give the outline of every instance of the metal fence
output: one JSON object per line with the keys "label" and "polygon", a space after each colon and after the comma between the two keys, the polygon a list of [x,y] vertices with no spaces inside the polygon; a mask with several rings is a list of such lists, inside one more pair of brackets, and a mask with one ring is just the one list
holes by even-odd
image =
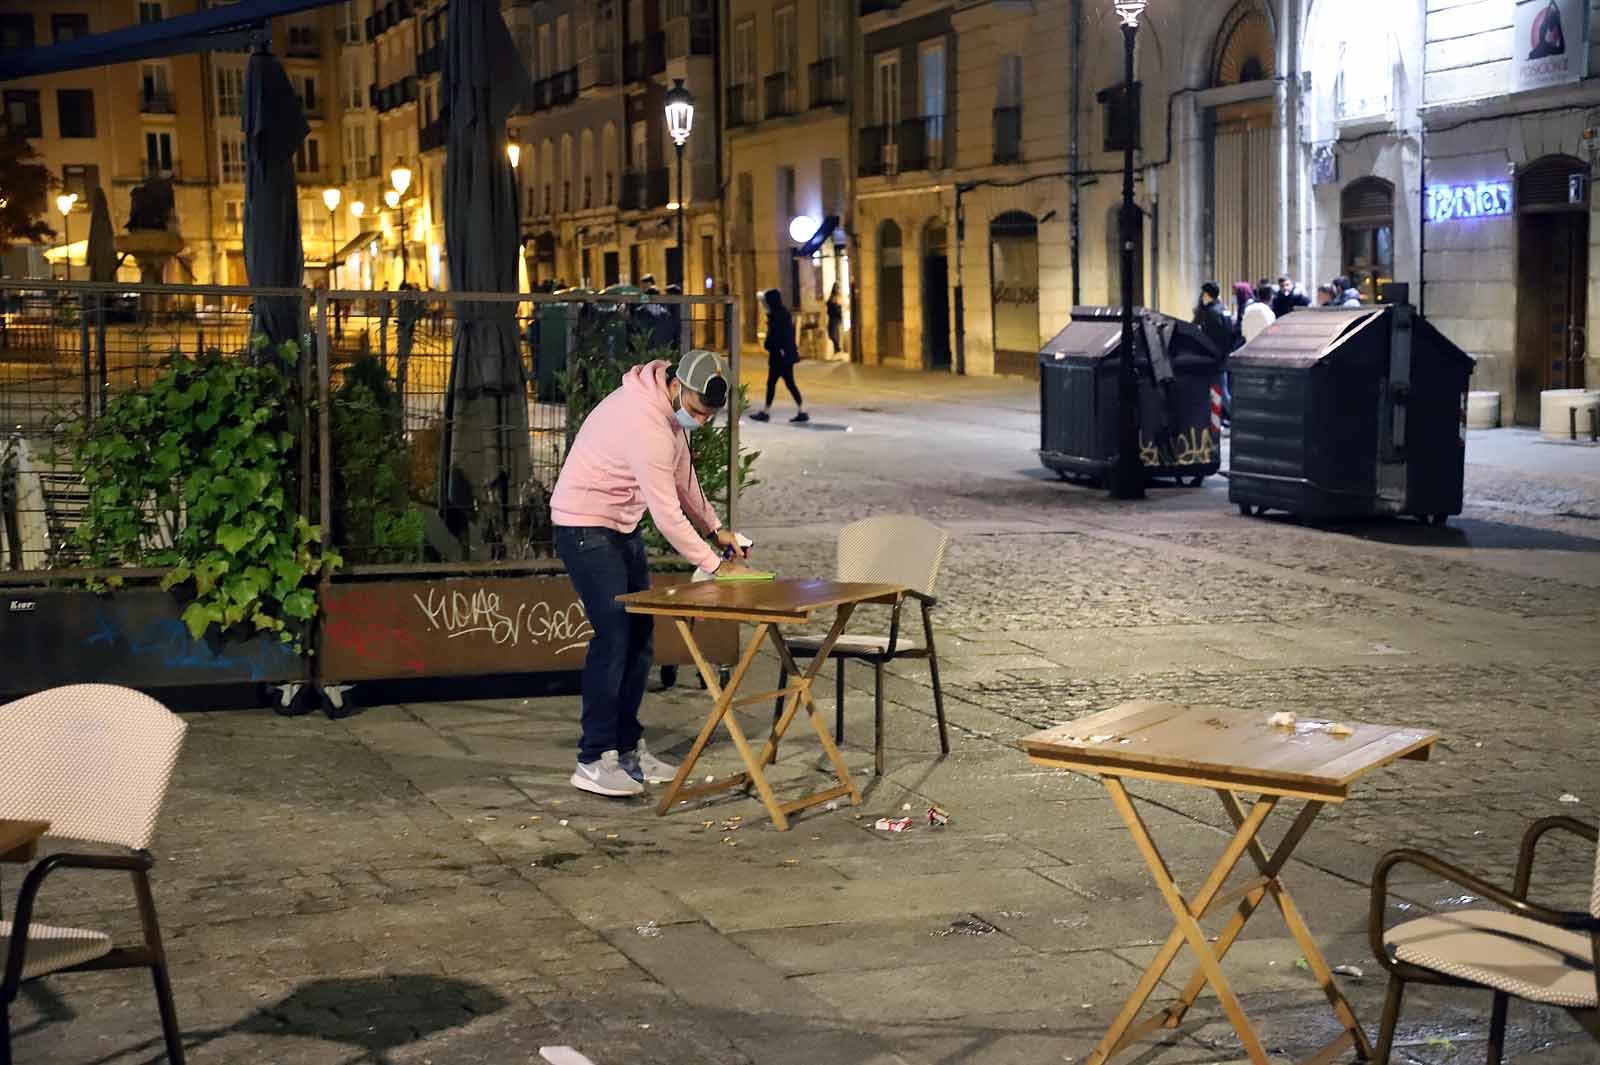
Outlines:
{"label": "metal fence", "polygon": [[[406,571],[544,569],[552,552],[548,504],[586,396],[611,387],[627,365],[649,356],[670,358],[687,346],[709,347],[730,356],[734,381],[738,371],[738,309],[733,299],[612,292],[508,295],[418,291],[317,291],[185,286],[137,286],[0,279],[0,583],[89,576],[72,535],[89,500],[68,439],[69,427],[101,416],[120,397],[140,394],[170,368],[173,352],[246,357],[251,350],[251,308],[257,298],[292,298],[300,310],[305,353],[293,381],[300,512],[321,523],[354,574]],[[736,413],[722,426],[730,457],[738,453]],[[737,477],[717,501],[731,515],[737,504]]]}

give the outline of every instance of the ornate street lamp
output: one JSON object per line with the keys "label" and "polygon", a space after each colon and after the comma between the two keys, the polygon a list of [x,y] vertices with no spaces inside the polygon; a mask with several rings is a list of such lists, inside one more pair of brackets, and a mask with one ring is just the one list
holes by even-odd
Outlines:
{"label": "ornate street lamp", "polygon": [[64,193],[57,196],[56,205],[63,218],[64,255],[66,279],[69,283],[72,279],[71,269],[70,234],[70,213],[78,199],[77,193]]}
{"label": "ornate street lamp", "polygon": [[[1121,266],[1121,335],[1118,380],[1118,451],[1108,482],[1110,494],[1115,499],[1137,499],[1145,496],[1145,476],[1139,448],[1133,314],[1135,232],[1141,221],[1134,201],[1133,130],[1127,129],[1124,137],[1123,192],[1120,216]],[[1145,0],[1114,0],[1113,6],[1121,24],[1124,42],[1124,116],[1131,123],[1133,116],[1135,42],[1139,18],[1147,5]]]}
{"label": "ornate street lamp", "polygon": [[334,261],[337,253],[336,229],[337,219],[336,211],[341,201],[341,191],[337,188],[331,187],[323,190],[322,198],[329,215],[329,241],[328,276],[329,286],[333,287],[335,275],[335,265]]}
{"label": "ornate street lamp", "polygon": [[669,133],[675,145],[677,169],[677,217],[678,283],[681,288],[687,289],[687,274],[684,237],[686,205],[684,189],[684,148],[692,132],[694,113],[694,98],[681,78],[675,78],[673,87],[665,94],[665,116]]}
{"label": "ornate street lamp", "polygon": [[393,197],[386,191],[385,198],[391,209],[399,208],[400,214],[400,245],[402,264],[402,285],[408,281],[408,235],[404,205],[404,197],[412,182],[412,170],[398,160],[389,175],[391,181]]}

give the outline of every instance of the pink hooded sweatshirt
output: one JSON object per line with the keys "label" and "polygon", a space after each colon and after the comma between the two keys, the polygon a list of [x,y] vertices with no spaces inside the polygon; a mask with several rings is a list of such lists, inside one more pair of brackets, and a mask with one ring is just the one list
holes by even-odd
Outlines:
{"label": "pink hooded sweatshirt", "polygon": [[626,534],[635,530],[647,507],[657,527],[679,553],[703,570],[714,571],[722,558],[696,531],[709,535],[721,528],[720,519],[702,492],[692,468],[686,432],[675,421],[669,394],[666,361],[656,361],[629,369],[620,387],[595,407],[582,424],[564,464],[551,499],[553,524],[570,527],[601,526]]}

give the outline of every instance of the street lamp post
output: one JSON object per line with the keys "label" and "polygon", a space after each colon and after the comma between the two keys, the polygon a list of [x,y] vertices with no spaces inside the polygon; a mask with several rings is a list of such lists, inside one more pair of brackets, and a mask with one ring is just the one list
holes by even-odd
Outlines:
{"label": "street lamp post", "polygon": [[64,256],[66,279],[69,283],[72,279],[71,268],[70,213],[78,198],[77,193],[65,193],[57,196],[56,205],[63,218]]}
{"label": "street lamp post", "polygon": [[390,172],[393,197],[386,193],[385,198],[391,208],[398,208],[400,212],[400,242],[402,265],[402,285],[408,281],[408,235],[404,205],[404,197],[411,184],[412,178],[412,171],[398,160]]}
{"label": "street lamp post", "polygon": [[677,219],[678,283],[682,289],[687,289],[687,270],[685,246],[685,223],[686,203],[684,189],[684,148],[692,132],[694,112],[694,98],[681,78],[675,78],[673,87],[665,94],[665,115],[669,133],[675,145],[677,169]]}
{"label": "street lamp post", "polygon": [[[366,208],[365,203],[359,199],[351,202],[349,209],[354,219],[358,238],[361,232],[361,221],[364,215]],[[362,279],[358,276],[356,285],[360,285]]]}
{"label": "street lamp post", "polygon": [[329,237],[328,284],[331,289],[335,284],[335,261],[337,253],[337,247],[336,228],[337,218],[336,212],[341,200],[341,191],[337,188],[330,187],[325,189],[322,194],[323,201],[329,214]]}
{"label": "street lamp post", "polygon": [[[1135,365],[1135,337],[1133,320],[1135,231],[1140,221],[1134,200],[1133,129],[1127,129],[1124,136],[1123,191],[1120,216],[1121,266],[1121,336],[1118,381],[1118,451],[1109,480],[1110,495],[1117,499],[1137,499],[1145,496],[1145,476],[1139,448],[1137,414],[1137,383]],[[1120,20],[1124,43],[1124,115],[1131,123],[1133,110],[1135,42],[1139,18],[1147,4],[1146,0],[1114,0],[1113,6]]]}

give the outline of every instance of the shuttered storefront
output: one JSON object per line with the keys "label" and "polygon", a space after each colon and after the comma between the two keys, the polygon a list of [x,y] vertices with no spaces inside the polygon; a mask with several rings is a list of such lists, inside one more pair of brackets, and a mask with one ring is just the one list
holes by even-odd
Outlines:
{"label": "shuttered storefront", "polygon": [[1271,100],[1217,107],[1214,116],[1212,179],[1212,230],[1214,275],[1225,291],[1231,283],[1275,276],[1278,265],[1277,237],[1279,204],[1277,153]]}

